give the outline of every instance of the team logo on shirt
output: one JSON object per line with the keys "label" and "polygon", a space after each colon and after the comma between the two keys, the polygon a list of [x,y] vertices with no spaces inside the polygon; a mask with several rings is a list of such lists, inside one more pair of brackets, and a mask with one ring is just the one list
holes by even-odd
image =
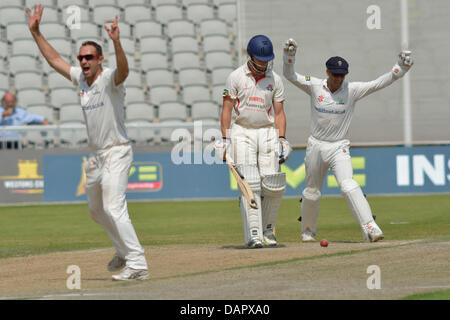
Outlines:
{"label": "team logo on shirt", "polygon": [[323,96],[322,94],[320,97],[319,95],[318,101],[321,102],[322,102],[324,97]]}
{"label": "team logo on shirt", "polygon": [[229,96],[229,90],[228,89],[224,89],[223,94],[224,97]]}
{"label": "team logo on shirt", "polygon": [[310,76],[305,76],[305,80],[308,81],[310,81],[310,79],[311,81]]}
{"label": "team logo on shirt", "polygon": [[272,84],[269,84],[266,88],[267,90],[272,92],[273,91],[273,87]]}
{"label": "team logo on shirt", "polygon": [[344,100],[342,96],[339,96],[338,100],[338,104],[343,105],[344,104]]}

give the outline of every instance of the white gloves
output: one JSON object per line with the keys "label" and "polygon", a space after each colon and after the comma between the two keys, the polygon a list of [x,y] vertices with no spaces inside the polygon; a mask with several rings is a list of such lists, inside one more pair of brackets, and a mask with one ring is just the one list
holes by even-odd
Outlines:
{"label": "white gloves", "polygon": [[229,138],[223,137],[223,139],[221,140],[216,141],[214,146],[215,150],[215,154],[217,158],[221,161],[226,162],[226,151],[227,153],[231,145],[231,141]]}
{"label": "white gloves", "polygon": [[295,56],[298,46],[295,40],[291,38],[287,40],[286,40],[284,48],[284,53],[288,55],[289,56]]}
{"label": "white gloves", "polygon": [[279,140],[279,164],[281,164],[288,160],[289,157],[292,151],[292,149],[286,139],[282,137],[280,137]]}
{"label": "white gloves", "polygon": [[398,56],[398,63],[400,67],[409,69],[413,64],[414,63],[413,60],[410,55],[411,55],[411,51],[407,50],[402,50]]}
{"label": "white gloves", "polygon": [[413,64],[414,63],[410,55],[411,55],[411,51],[407,50],[404,50],[399,53],[398,58],[397,64],[393,67],[392,71],[396,77],[403,77]]}

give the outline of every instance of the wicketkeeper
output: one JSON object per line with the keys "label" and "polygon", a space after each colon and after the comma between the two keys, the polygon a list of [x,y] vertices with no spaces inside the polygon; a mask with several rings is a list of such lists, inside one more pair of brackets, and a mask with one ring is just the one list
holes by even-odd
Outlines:
{"label": "wicketkeeper", "polygon": [[413,64],[409,51],[402,51],[398,57],[398,61],[389,72],[370,82],[348,82],[344,81],[349,66],[346,60],[341,57],[331,57],[326,63],[328,79],[322,79],[301,75],[294,71],[295,55],[298,45],[293,39],[288,39],[284,47],[283,69],[284,77],[311,97],[311,134],[308,139],[305,159],[306,173],[306,186],[302,193],[301,212],[301,220],[302,242],[313,241],[317,230],[317,222],[319,211],[319,203],[323,181],[329,167],[335,176],[353,215],[360,225],[364,239],[375,242],[384,238],[382,231],[374,221],[370,207],[359,185],[353,178],[353,170],[349,151],[350,142],[347,138],[348,129],[352,118],[356,102],[370,94],[384,88],[403,76]]}
{"label": "wicketkeeper", "polygon": [[248,248],[262,248],[263,244],[274,247],[277,243],[274,233],[275,225],[282,197],[286,187],[286,179],[285,174],[280,172],[280,164],[286,161],[291,153],[291,149],[285,137],[286,125],[286,117],[284,111],[284,87],[280,76],[271,70],[274,56],[272,43],[269,38],[263,35],[257,35],[250,40],[247,47],[248,61],[229,75],[223,94],[223,105],[221,117],[221,127],[223,140],[216,143],[216,153],[223,161],[227,152],[232,154],[232,159],[249,184],[254,193],[258,208],[251,208],[240,192],[240,207],[243,221],[244,233],[244,241]]}

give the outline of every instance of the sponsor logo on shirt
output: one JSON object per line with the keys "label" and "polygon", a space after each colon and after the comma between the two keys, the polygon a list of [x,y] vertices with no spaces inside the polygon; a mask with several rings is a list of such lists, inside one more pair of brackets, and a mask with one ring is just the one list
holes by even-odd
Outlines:
{"label": "sponsor logo on shirt", "polygon": [[99,103],[87,106],[82,106],[82,108],[84,111],[96,109],[104,106],[104,103],[102,102]]}
{"label": "sponsor logo on shirt", "polygon": [[264,104],[265,101],[264,98],[256,97],[249,97],[249,101],[259,102],[263,104]]}
{"label": "sponsor logo on shirt", "polygon": [[321,113],[336,114],[344,114],[345,112],[345,110],[333,110],[322,108],[315,106],[314,105],[315,110]]}

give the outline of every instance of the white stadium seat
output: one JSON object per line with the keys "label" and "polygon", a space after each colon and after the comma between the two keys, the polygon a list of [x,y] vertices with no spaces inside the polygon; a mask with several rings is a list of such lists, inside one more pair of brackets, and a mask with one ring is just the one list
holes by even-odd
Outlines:
{"label": "white stadium seat", "polygon": [[156,19],[159,22],[163,24],[167,24],[170,20],[183,18],[183,14],[182,9],[178,5],[170,4],[160,4],[162,5],[157,5],[155,9]]}
{"label": "white stadium seat", "polygon": [[196,84],[200,84],[204,85],[207,83],[207,79],[205,71],[201,69],[197,68],[184,68],[179,70],[179,83],[181,87],[183,87],[187,85]]}
{"label": "white stadium seat", "polygon": [[84,122],[84,118],[81,106],[79,105],[73,104],[67,103],[69,104],[63,104],[59,112],[59,118],[61,123],[76,121]]}
{"label": "white stadium seat", "polygon": [[194,101],[199,100],[209,100],[211,99],[210,92],[207,86],[205,85],[188,85],[184,87],[183,88],[182,92],[183,100],[186,104],[191,105]]}
{"label": "white stadium seat", "polygon": [[141,55],[141,69],[145,71],[149,70],[150,69],[160,68],[164,68],[168,69],[168,63],[166,55],[162,53],[158,52],[142,52]]}
{"label": "white stadium seat", "polygon": [[213,34],[217,34],[228,35],[228,28],[226,23],[224,20],[216,19],[204,19],[199,23],[200,29],[200,35],[203,37],[207,35]]}
{"label": "white stadium seat", "polygon": [[211,35],[213,34],[204,36],[203,41],[203,47],[205,52],[208,52],[216,50],[231,51],[231,46],[228,37],[224,35]]}
{"label": "white stadium seat", "polygon": [[51,105],[47,104],[31,104],[27,106],[27,112],[31,113],[32,114],[37,114],[45,117],[45,119],[50,123],[48,124],[53,124],[55,121],[55,114],[54,110]]}
{"label": "white stadium seat", "polygon": [[178,94],[175,87],[170,85],[157,85],[155,86],[150,88],[150,92],[149,94],[151,103],[155,105],[158,105],[164,102],[171,101],[177,101],[178,99]]}
{"label": "white stadium seat", "polygon": [[205,58],[206,66],[208,70],[213,70],[214,68],[221,67],[233,67],[233,61],[232,57],[230,53],[226,51],[211,51],[206,53],[205,54]]}
{"label": "white stadium seat", "polygon": [[16,90],[20,90],[26,88],[35,88],[42,89],[42,74],[37,71],[33,71],[29,70],[31,71],[20,71],[15,73],[14,76],[14,86]]}
{"label": "white stadium seat", "polygon": [[154,107],[149,103],[145,101],[136,101],[132,103],[128,103],[126,107],[126,119],[129,120],[140,120],[153,121],[155,117],[154,112]]}
{"label": "white stadium seat", "polygon": [[230,67],[218,67],[211,70],[211,74],[212,84],[214,85],[218,84],[225,83],[230,73],[234,71],[234,68]]}
{"label": "white stadium seat", "polygon": [[146,52],[150,51],[164,53],[162,54],[167,54],[167,42],[165,38],[161,36],[145,36],[140,38],[140,51],[142,52]]}
{"label": "white stadium seat", "polygon": [[41,104],[45,104],[47,103],[46,99],[45,94],[42,89],[32,88],[25,88],[17,92],[17,101],[19,105],[25,108],[29,106],[30,105],[38,103]]}
{"label": "white stadium seat", "polygon": [[173,68],[178,71],[184,68],[192,67],[199,68],[200,68],[201,64],[200,62],[200,58],[197,52],[191,51],[180,51],[182,52],[177,52],[173,54]]}
{"label": "white stadium seat", "polygon": [[48,37],[47,39],[51,46],[61,55],[66,56],[70,56],[73,54],[72,43],[68,38],[64,37]]}
{"label": "white stadium seat", "polygon": [[9,59],[9,70],[10,72],[15,73],[19,71],[32,70],[36,70],[37,68],[37,61],[35,57],[29,54],[19,54],[17,55],[11,56]]}
{"label": "white stadium seat", "polygon": [[15,5],[17,6],[9,6],[1,7],[0,10],[0,25],[6,26],[11,22],[18,22],[26,24],[26,13],[23,7],[19,6]]}
{"label": "white stadium seat", "polygon": [[198,43],[196,38],[192,36],[176,36],[172,38],[171,45],[171,49],[173,53],[176,53],[186,51],[194,51],[198,52],[199,48]]}
{"label": "white stadium seat", "polygon": [[187,107],[183,104],[179,102],[173,101],[169,101],[162,103],[159,107],[158,117],[160,121],[165,120],[186,120],[187,118]]}
{"label": "white stadium seat", "polygon": [[200,101],[195,101],[192,103],[191,110],[191,116],[193,121],[198,120],[213,120],[217,121],[219,120],[220,110],[219,112],[219,107],[214,101],[208,100],[198,100]]}
{"label": "white stadium seat", "polygon": [[41,22],[39,28],[41,32],[46,38],[59,37],[66,37],[68,33],[66,28],[64,24],[59,23],[55,22]]}
{"label": "white stadium seat", "polygon": [[100,36],[99,29],[98,25],[89,21],[82,20],[81,22],[80,20],[80,29],[71,29],[70,32],[70,37],[75,40],[77,40],[81,38],[90,38],[88,37],[99,38]]}
{"label": "white stadium seat", "polygon": [[38,47],[36,43],[33,39],[27,38],[16,38],[12,43],[12,55],[26,54],[35,56],[36,57],[40,56],[40,52]]}
{"label": "white stadium seat", "polygon": [[125,100],[127,105],[130,103],[140,101],[138,102],[146,100],[145,94],[144,90],[140,87],[136,86],[126,86],[126,91]]}
{"label": "white stadium seat", "polygon": [[187,15],[187,19],[193,22],[198,24],[201,20],[214,18],[214,8],[207,4],[198,3],[194,3],[187,6],[187,10],[186,15]]}
{"label": "white stadium seat", "polygon": [[226,2],[224,3],[220,3],[217,10],[219,18],[224,20],[228,23],[231,24],[236,21],[237,17],[237,7],[235,2]]}
{"label": "white stadium seat", "polygon": [[[121,36],[120,39],[121,44],[123,49],[125,53],[132,55],[134,55],[136,51],[135,46],[135,42],[133,38],[125,36]],[[107,44],[107,50],[110,54],[115,52],[113,40],[112,42],[109,38]]]}
{"label": "white stadium seat", "polygon": [[[51,89],[50,94],[50,101],[52,105],[56,108],[62,108],[63,105],[68,103],[73,104],[78,104],[79,102],[79,96],[78,92],[75,88],[75,87],[70,86],[64,87],[59,86],[61,87],[56,87]],[[70,83],[66,84],[70,85]]]}
{"label": "white stadium seat", "polygon": [[116,15],[119,16],[119,21],[120,19],[121,11],[120,7],[112,5],[100,5],[95,2],[96,3],[94,7],[93,8],[93,21],[97,24],[103,26],[108,23],[106,22],[109,20],[115,19]]}
{"label": "white stadium seat", "polygon": [[[152,124],[152,122],[147,120],[126,120],[125,122],[127,129],[127,134],[130,139],[135,143],[138,144],[143,143],[147,143],[155,139],[155,131],[154,129],[140,128],[138,127],[140,126]],[[133,127],[133,126],[137,126],[138,128]]]}
{"label": "white stadium seat", "polygon": [[34,41],[34,40],[30,32],[27,24],[22,22],[10,22],[7,24],[6,31],[6,36],[8,41],[13,42],[17,39],[21,38],[27,38]]}
{"label": "white stadium seat", "polygon": [[162,36],[162,26],[159,22],[146,20],[139,20],[134,23],[134,34],[137,39],[141,38],[145,36]]}
{"label": "white stadium seat", "polygon": [[169,70],[165,68],[156,68],[154,69],[148,69],[147,68],[145,78],[146,80],[146,84],[150,87],[152,87],[160,85],[173,85],[174,81],[174,76],[171,70]]}
{"label": "white stadium seat", "polygon": [[137,69],[130,69],[129,72],[128,76],[125,81],[125,85],[128,86],[137,86],[141,87],[142,85],[142,76],[141,72]]}
{"label": "white stadium seat", "polygon": [[124,20],[130,23],[132,23],[139,20],[147,20],[151,19],[151,8],[146,5],[132,4],[128,5],[127,3],[124,8]]}
{"label": "white stadium seat", "polygon": [[175,37],[176,36],[190,36],[194,37],[196,36],[195,27],[193,23],[184,19],[175,19],[177,20],[172,20],[168,21],[167,26],[167,35],[171,38]]}

